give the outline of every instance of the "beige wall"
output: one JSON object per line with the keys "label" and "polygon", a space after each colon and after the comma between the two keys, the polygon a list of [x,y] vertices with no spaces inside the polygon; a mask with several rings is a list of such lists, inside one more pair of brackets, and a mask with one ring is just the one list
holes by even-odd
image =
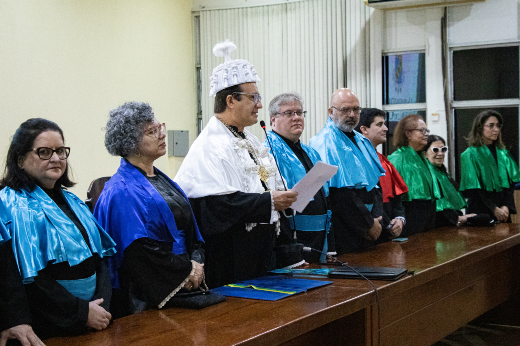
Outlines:
{"label": "beige wall", "polygon": [[[195,139],[196,130],[195,83],[191,0],[0,0],[0,156],[3,168],[10,139],[19,124],[31,117],[43,117],[56,122],[64,129],[66,144],[72,148],[69,161],[74,171],[77,185],[71,190],[84,200],[88,185],[95,178],[114,174],[119,164],[119,158],[110,156],[104,147],[104,133],[102,129],[106,123],[109,110],[127,101],[144,101],[150,103],[159,121],[166,122],[168,130],[190,130],[190,143]],[[163,158],[156,161],[156,166],[172,177],[179,166],[179,158]]]}

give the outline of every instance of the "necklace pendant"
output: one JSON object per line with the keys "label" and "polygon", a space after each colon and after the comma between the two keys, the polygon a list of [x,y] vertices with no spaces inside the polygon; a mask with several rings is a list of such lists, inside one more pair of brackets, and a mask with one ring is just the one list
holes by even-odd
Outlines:
{"label": "necklace pendant", "polygon": [[265,167],[264,166],[260,166],[258,170],[258,175],[263,182],[266,183],[268,182],[269,178],[269,173]]}

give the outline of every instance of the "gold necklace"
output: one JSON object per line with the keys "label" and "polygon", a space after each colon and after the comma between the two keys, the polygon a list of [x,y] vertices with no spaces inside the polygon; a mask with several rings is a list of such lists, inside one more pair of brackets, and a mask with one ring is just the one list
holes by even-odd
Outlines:
{"label": "gold necklace", "polygon": [[261,160],[259,159],[255,149],[248,139],[246,135],[244,133],[244,138],[243,138],[228,124],[221,120],[222,119],[216,118],[220,121],[231,131],[234,136],[245,141],[247,147],[247,151],[253,156],[253,160],[257,165],[259,167],[257,173],[260,179],[265,183],[267,183],[269,179],[269,173],[265,166],[261,165]]}

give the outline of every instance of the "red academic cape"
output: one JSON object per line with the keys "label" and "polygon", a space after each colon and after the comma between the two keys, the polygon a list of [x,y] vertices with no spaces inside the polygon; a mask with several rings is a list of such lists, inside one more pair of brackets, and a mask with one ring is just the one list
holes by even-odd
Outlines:
{"label": "red academic cape", "polygon": [[398,195],[408,192],[408,187],[399,173],[387,158],[378,152],[377,153],[379,158],[384,169],[385,169],[386,173],[385,175],[380,177],[379,181],[382,189],[383,199],[383,203],[388,203],[390,198],[393,198]]}

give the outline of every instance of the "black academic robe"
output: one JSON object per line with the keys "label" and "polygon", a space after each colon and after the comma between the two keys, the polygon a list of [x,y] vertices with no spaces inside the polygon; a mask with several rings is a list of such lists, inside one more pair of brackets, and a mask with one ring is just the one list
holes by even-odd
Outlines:
{"label": "black academic robe", "polygon": [[26,295],[13,253],[11,242],[10,240],[0,245],[0,332],[18,325],[25,324],[31,324],[32,320]]}
{"label": "black academic robe", "polygon": [[[71,335],[83,333],[87,330],[86,324],[88,320],[89,305],[89,301],[78,298],[73,295],[61,285],[44,269],[38,273],[38,276],[34,278],[34,282],[24,285],[26,291],[31,313],[33,320],[32,327],[36,334],[42,339],[58,336]],[[99,260],[99,257],[96,262],[96,290],[92,300],[103,298],[104,302],[100,305],[106,310],[109,310],[111,294],[110,274],[105,260]]]}
{"label": "black academic robe", "polygon": [[[327,210],[330,210],[330,201],[322,186],[320,189],[302,212],[301,215],[320,215],[327,214]],[[322,251],[325,239],[324,234],[325,230],[322,232],[313,232],[296,230],[296,237],[297,241],[307,247]],[[310,158],[300,144],[300,142],[295,143],[288,139],[273,131],[275,133],[282,139],[294,153],[307,173],[309,172],[314,166]],[[328,253],[332,253],[336,252],[335,246],[333,226],[332,225],[327,236]],[[320,254],[316,252],[307,252],[303,254],[303,258],[310,263],[320,261]]]}
{"label": "black academic robe", "polygon": [[[210,288],[218,287],[223,285],[257,277],[276,267],[276,260],[273,255],[276,243],[275,225],[269,224],[271,216],[271,198],[270,193],[253,193],[235,192],[230,194],[209,196],[198,198],[190,199],[193,211],[205,242],[206,262],[205,266],[206,282]],[[246,231],[245,223],[258,223],[251,231]]]}
{"label": "black academic robe", "polygon": [[[360,189],[354,189],[346,187],[329,187],[329,193],[332,209],[332,222],[334,229],[334,235],[337,253],[341,254],[353,252],[362,251],[373,245],[377,244],[378,240],[374,241],[366,238],[375,221],[373,221],[382,215],[381,223],[382,227],[380,238],[385,232],[390,220],[384,212],[383,203],[383,197],[381,188],[377,187],[368,192],[366,188]],[[358,146],[354,136],[354,132],[344,132],[354,145]],[[365,204],[373,204],[372,209],[369,211]]]}
{"label": "black academic robe", "polygon": [[[332,217],[332,223],[334,226],[334,235],[337,253],[340,254],[362,251],[377,243],[377,241],[367,240],[367,236],[374,223],[374,219],[384,216],[381,222],[383,234],[390,221],[384,212],[383,207],[383,199],[381,189],[375,188],[370,191],[364,189],[336,188],[332,187],[329,189],[331,203]],[[374,204],[370,212],[365,204]]]}
{"label": "black academic robe", "polygon": [[[510,214],[516,214],[516,208],[514,200],[514,184],[511,184],[509,188],[498,192],[496,191],[488,191],[484,189],[472,189],[466,190],[462,193],[468,200],[468,206],[466,210],[467,214],[475,213],[476,214],[487,214],[492,218],[496,220],[494,213],[495,207],[507,206],[509,210],[509,216],[507,222],[511,222]],[[487,146],[488,147],[497,165],[498,163],[496,148],[495,143]]]}
{"label": "black academic robe", "polygon": [[[104,300],[101,306],[108,312],[112,293],[110,278],[110,273],[105,259],[101,259],[95,254],[79,264],[72,267],[66,262],[54,264],[48,264],[44,269],[40,270],[32,283],[26,284],[24,286],[29,305],[32,318],[32,326],[34,331],[41,339],[45,339],[56,336],[73,335],[82,333],[87,330],[86,324],[88,320],[89,302],[76,297],[61,285],[56,280],[73,280],[88,277],[96,273],[96,289],[92,300],[103,298]],[[86,230],[65,200],[60,191],[43,189],[79,229],[86,243],[90,244]]]}

